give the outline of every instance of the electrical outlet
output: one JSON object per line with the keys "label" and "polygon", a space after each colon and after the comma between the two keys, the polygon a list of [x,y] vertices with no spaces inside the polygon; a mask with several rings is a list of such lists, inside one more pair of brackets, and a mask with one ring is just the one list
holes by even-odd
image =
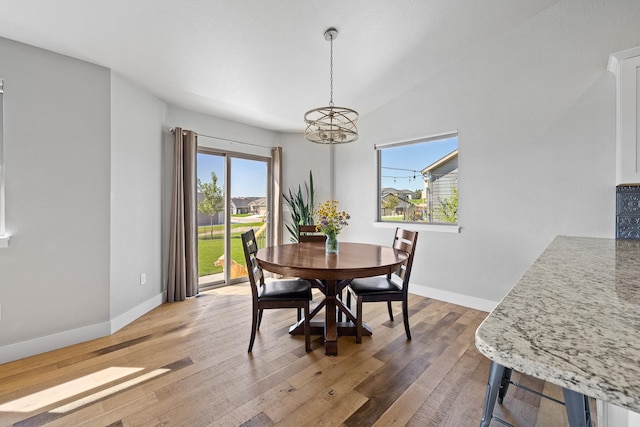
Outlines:
{"label": "electrical outlet", "polygon": [[143,273],[141,274],[140,275],[140,285],[142,285],[146,284],[146,275],[147,274]]}

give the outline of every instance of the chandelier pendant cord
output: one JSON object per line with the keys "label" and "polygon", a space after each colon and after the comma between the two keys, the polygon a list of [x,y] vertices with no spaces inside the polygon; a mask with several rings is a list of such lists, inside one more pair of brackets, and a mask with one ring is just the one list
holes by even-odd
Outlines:
{"label": "chandelier pendant cord", "polygon": [[330,39],[330,101],[329,106],[332,107],[334,106],[333,99],[333,40],[334,36],[331,36]]}

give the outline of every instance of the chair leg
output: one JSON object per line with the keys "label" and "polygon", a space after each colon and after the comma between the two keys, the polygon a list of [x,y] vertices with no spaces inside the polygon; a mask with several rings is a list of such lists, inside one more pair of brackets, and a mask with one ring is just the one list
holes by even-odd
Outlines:
{"label": "chair leg", "polygon": [[346,302],[347,308],[351,309],[351,293],[347,288],[347,297]]}
{"label": "chair leg", "polygon": [[[252,323],[252,327],[250,341],[248,349],[248,352],[251,353],[252,349],[255,339],[259,321],[258,320],[259,315],[257,309],[253,309]],[[261,314],[261,309],[260,312]]]}
{"label": "chair leg", "polygon": [[259,330],[261,324],[263,313],[263,309],[259,309],[258,312],[257,325],[256,330]]}
{"label": "chair leg", "polygon": [[297,310],[297,321],[299,322],[301,319],[301,310],[299,307]]}
{"label": "chair leg", "polygon": [[391,301],[387,301],[388,309],[389,316],[391,321],[394,321],[393,313],[392,310]]}
{"label": "chair leg", "polygon": [[501,404],[503,403],[504,396],[505,397],[509,387],[513,370],[510,368],[505,368],[503,373],[499,390],[498,395],[498,403]]}
{"label": "chair leg", "polygon": [[[337,321],[340,322],[342,322],[343,318],[343,314],[341,310],[339,308],[338,310]],[[336,297],[340,300],[342,301],[342,293],[341,291],[337,293]]]}
{"label": "chair leg", "polygon": [[363,322],[362,303],[362,299],[356,297],[356,306],[357,310],[356,319],[356,343],[360,344],[362,341],[363,328],[362,324]]}
{"label": "chair leg", "polygon": [[[408,313],[408,302],[406,298],[404,298],[402,304],[403,319],[406,335],[408,340],[409,340],[413,339],[411,337],[409,324]],[[389,301],[389,305],[391,304]]]}
{"label": "chair leg", "polygon": [[311,352],[310,335],[310,322],[309,309],[309,305],[307,304],[304,308],[304,326],[305,344],[305,348],[307,352]]}

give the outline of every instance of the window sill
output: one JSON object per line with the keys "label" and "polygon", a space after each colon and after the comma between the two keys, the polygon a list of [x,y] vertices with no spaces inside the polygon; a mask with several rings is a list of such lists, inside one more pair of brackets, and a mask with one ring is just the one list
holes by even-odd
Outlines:
{"label": "window sill", "polygon": [[385,221],[383,222],[374,222],[373,224],[374,228],[383,228],[394,229],[398,227],[405,228],[415,231],[444,232],[447,233],[460,233],[460,225],[432,224],[425,224],[405,222],[395,222]]}
{"label": "window sill", "polygon": [[5,235],[6,236],[0,236],[0,248],[6,248],[10,245],[9,244],[10,237]]}

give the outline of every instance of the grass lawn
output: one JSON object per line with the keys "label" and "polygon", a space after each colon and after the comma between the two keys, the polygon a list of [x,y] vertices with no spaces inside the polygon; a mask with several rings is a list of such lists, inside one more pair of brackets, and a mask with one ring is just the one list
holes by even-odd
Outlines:
{"label": "grass lawn", "polygon": [[[199,276],[221,273],[224,267],[212,265],[224,252],[224,225],[213,225],[213,238],[210,237],[211,226],[199,227],[198,234],[199,234],[198,245],[198,256]],[[243,248],[242,247],[241,233],[252,227],[256,229],[264,224],[260,222],[255,223],[232,224],[231,249],[231,255],[233,260],[242,265],[245,264]],[[242,229],[237,232],[232,231],[237,229]]]}

